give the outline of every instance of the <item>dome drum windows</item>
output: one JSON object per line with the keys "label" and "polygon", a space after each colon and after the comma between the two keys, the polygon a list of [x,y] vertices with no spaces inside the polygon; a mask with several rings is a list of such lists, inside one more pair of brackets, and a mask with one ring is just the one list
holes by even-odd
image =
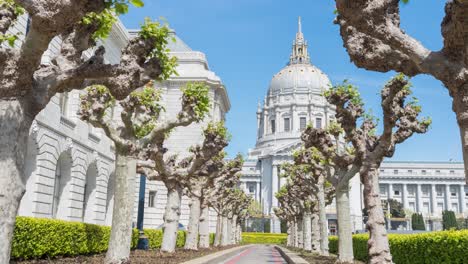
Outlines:
{"label": "dome drum windows", "polygon": [[284,132],[288,132],[291,131],[291,124],[290,119],[289,117],[285,117],[284,120]]}
{"label": "dome drum windows", "polygon": [[302,131],[306,129],[307,125],[307,118],[305,117],[301,117],[299,118],[300,124],[300,130]]}
{"label": "dome drum windows", "polygon": [[276,123],[275,119],[271,119],[273,120],[270,120],[270,129],[272,130],[270,130],[272,134],[276,133]]}
{"label": "dome drum windows", "polygon": [[315,128],[321,129],[322,127],[322,118],[318,117],[317,119],[316,117],[315,124]]}

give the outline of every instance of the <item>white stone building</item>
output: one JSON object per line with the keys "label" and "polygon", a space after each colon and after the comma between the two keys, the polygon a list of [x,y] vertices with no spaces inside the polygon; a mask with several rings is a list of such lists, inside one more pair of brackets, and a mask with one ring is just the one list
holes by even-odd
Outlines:
{"label": "white stone building", "polygon": [[[272,216],[271,221],[271,232],[280,232],[280,221],[274,216],[273,209],[279,206],[275,194],[284,183],[280,176],[280,165],[285,162],[292,162],[292,152],[301,145],[300,135],[309,123],[318,128],[325,127],[334,117],[334,109],[326,101],[322,93],[331,86],[330,80],[320,69],[311,64],[308,52],[308,46],[301,29],[301,21],[299,20],[298,31],[294,40],[288,65],[276,74],[271,81],[263,106],[259,105],[257,113],[257,140],[255,148],[249,151],[248,158],[244,164],[241,188],[261,202],[264,214]],[[362,229],[362,223],[361,202],[351,204],[351,215],[355,230]],[[327,209],[327,216],[329,220],[329,228],[333,234],[336,229],[336,214],[335,205],[331,204]],[[352,201],[360,200],[360,183],[356,176],[351,182],[350,197]]]}
{"label": "white stone building", "polygon": [[404,207],[409,213],[414,212],[423,214],[426,225],[426,230],[441,230],[442,210],[453,210],[458,218],[468,217],[468,187],[465,182],[464,168],[463,163],[445,162],[384,162],[380,169],[380,192],[382,200],[394,199],[402,203]]}
{"label": "white stone building", "polygon": [[[77,221],[105,225],[111,225],[113,202],[113,187],[112,183],[115,157],[112,142],[99,130],[80,120],[77,114],[80,94],[84,91],[73,91],[69,93],[57,95],[37,117],[30,132],[26,170],[26,191],[20,206],[19,215]],[[209,69],[205,54],[191,49],[173,32],[176,42],[169,42],[170,55],[178,57],[177,76],[156,85],[163,90],[163,99],[166,111],[165,118],[175,117],[180,107],[181,87],[191,81],[206,82],[210,87],[210,96],[212,100],[212,110],[205,121],[173,132],[167,146],[170,151],[184,157],[188,152],[188,147],[202,141],[202,128],[209,120],[218,121],[224,120],[226,112],[231,108],[227,92],[219,77]],[[145,196],[145,228],[159,228],[163,222],[163,216],[166,199],[166,189],[161,182],[147,182]],[[122,49],[136,31],[128,31],[120,21],[114,25],[109,38],[98,44],[106,48],[105,60],[110,63],[118,63]],[[43,58],[43,62],[47,63],[60,47],[60,39],[55,38]],[[188,199],[184,197],[182,209],[181,224],[186,226],[188,221]],[[27,17],[23,16],[12,30],[25,33],[27,29]],[[135,193],[135,224],[137,217],[137,205],[139,176],[136,176],[137,186]],[[211,232],[214,232],[216,217],[211,217]]]}

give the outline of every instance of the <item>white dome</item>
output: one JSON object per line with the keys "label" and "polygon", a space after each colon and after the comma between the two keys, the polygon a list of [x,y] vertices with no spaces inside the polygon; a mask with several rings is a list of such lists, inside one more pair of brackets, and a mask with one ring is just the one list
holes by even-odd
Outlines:
{"label": "white dome", "polygon": [[316,67],[310,64],[290,64],[275,75],[271,81],[269,88],[269,95],[272,96],[287,93],[320,93],[332,86],[328,77],[320,70]]}

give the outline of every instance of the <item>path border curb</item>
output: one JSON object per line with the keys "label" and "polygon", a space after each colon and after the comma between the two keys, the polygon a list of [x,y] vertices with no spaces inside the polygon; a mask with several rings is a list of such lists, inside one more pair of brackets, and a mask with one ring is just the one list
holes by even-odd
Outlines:
{"label": "path border curb", "polygon": [[194,259],[181,263],[182,264],[210,264],[219,263],[219,261],[234,256],[252,245],[244,245],[242,246],[236,247],[224,250],[217,252],[198,258]]}
{"label": "path border curb", "polygon": [[284,259],[285,259],[288,264],[308,264],[310,263],[298,255],[300,254],[293,252],[285,248],[275,245],[277,246],[274,246],[280,253]]}

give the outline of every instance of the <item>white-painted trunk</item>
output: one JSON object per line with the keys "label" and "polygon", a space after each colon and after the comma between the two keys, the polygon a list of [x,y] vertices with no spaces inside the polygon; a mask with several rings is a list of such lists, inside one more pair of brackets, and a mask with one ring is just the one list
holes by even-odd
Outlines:
{"label": "white-painted trunk", "polygon": [[293,226],[292,221],[288,221],[287,224],[287,246],[289,247],[293,246],[293,242],[292,244],[293,239],[292,237],[293,233],[292,231],[293,229],[292,224]]}
{"label": "white-painted trunk", "polygon": [[235,245],[237,243],[236,240],[238,231],[237,229],[238,225],[237,224],[237,220],[238,216],[236,215],[234,215],[230,221],[231,228],[230,239],[230,245]]}
{"label": "white-painted trunk", "polygon": [[310,212],[305,212],[303,218],[303,228],[304,246],[304,250],[308,251],[312,251],[312,229],[311,231],[312,226],[311,219],[312,217]]}
{"label": "white-painted trunk", "polygon": [[298,231],[298,227],[297,218],[295,218],[293,226],[293,232],[294,234],[293,239],[294,243],[294,247],[299,247],[299,242]]}
{"label": "white-painted trunk", "polygon": [[350,217],[350,211],[349,190],[348,183],[342,188],[336,191],[336,207],[338,223],[338,237],[339,241],[338,246],[338,260],[342,263],[354,263],[353,247],[352,232]]}
{"label": "white-painted trunk", "polygon": [[320,237],[320,242],[321,254],[325,256],[329,256],[328,243],[329,243],[328,238],[328,221],[326,215],[326,209],[324,184],[319,184],[318,187],[319,187],[318,196],[319,215]]}
{"label": "white-painted trunk", "polygon": [[242,241],[242,228],[240,223],[238,223],[237,226],[236,244],[240,244]]}
{"label": "white-painted trunk", "polygon": [[24,174],[24,165],[26,157],[28,137],[33,117],[27,117],[24,112],[24,105],[18,101],[14,100],[7,101],[2,99],[0,102],[0,263],[9,263],[12,239],[19,205],[25,191]]}
{"label": "white-painted trunk", "polygon": [[229,221],[228,217],[224,216],[222,218],[222,233],[221,242],[221,246],[225,246],[229,245],[230,239],[229,240],[229,235],[231,231],[231,224],[230,226],[231,221]]}
{"label": "white-painted trunk", "polygon": [[314,211],[312,214],[312,251],[317,253],[321,252],[321,246],[320,242],[321,238],[319,221],[319,217],[318,212]]}
{"label": "white-painted trunk", "polygon": [[116,158],[114,200],[111,232],[108,249],[105,262],[108,264],[129,263],[132,234],[132,221],[134,209],[134,204],[136,165],[136,160],[131,157],[127,157],[117,153]]}
{"label": "white-painted trunk", "polygon": [[303,226],[304,228],[302,217],[298,217],[297,224],[297,230],[298,244],[298,248],[301,248],[301,250],[304,246],[304,239]]}
{"label": "white-painted trunk", "polygon": [[198,250],[198,243],[199,227],[201,211],[201,205],[199,197],[193,196],[191,199],[190,207],[189,220],[187,232],[186,241],[184,247],[187,250]]}
{"label": "white-painted trunk", "polygon": [[182,189],[178,186],[168,186],[171,188],[168,188],[167,201],[164,217],[164,231],[163,238],[161,246],[161,251],[170,253],[175,252],[178,230],[179,221],[180,217],[180,210],[182,193]]}
{"label": "white-painted trunk", "polygon": [[222,223],[223,217],[219,214],[218,213],[217,218],[216,231],[214,245],[215,247],[219,247],[221,244],[223,228]]}
{"label": "white-painted trunk", "polygon": [[200,220],[199,229],[199,236],[200,234],[199,243],[199,248],[208,248],[210,247],[210,243],[209,224],[209,208],[207,207],[202,209],[202,212]]}

